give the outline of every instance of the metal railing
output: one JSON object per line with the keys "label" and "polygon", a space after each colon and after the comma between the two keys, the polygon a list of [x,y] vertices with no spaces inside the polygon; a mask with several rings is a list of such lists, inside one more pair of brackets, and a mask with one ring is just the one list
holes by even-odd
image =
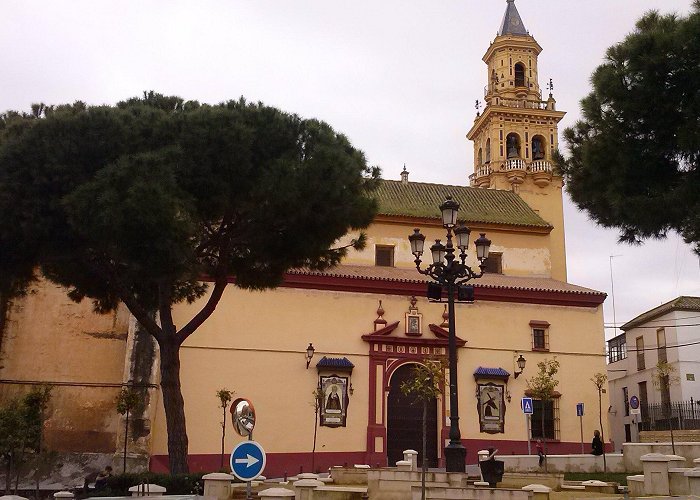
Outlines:
{"label": "metal railing", "polygon": [[678,401],[665,404],[658,403],[652,404],[647,404],[643,403],[640,405],[641,413],[641,419],[639,423],[639,429],[647,431],[660,430],[670,430],[672,425],[673,430],[696,430],[700,429],[700,402],[691,398],[690,401]]}

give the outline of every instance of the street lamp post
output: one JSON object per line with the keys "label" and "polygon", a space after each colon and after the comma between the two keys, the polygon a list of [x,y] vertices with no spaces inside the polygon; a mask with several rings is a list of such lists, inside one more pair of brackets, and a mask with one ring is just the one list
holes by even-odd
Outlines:
{"label": "street lamp post", "polygon": [[[463,225],[457,226],[457,212],[460,204],[448,197],[439,208],[442,214],[442,223],[447,232],[445,246],[438,240],[430,247],[433,263],[421,270],[421,258],[424,248],[425,236],[421,234],[419,229],[415,229],[409,239],[418,272],[433,279],[442,290],[443,286],[447,289],[449,324],[449,349],[450,421],[449,444],[445,447],[446,472],[465,472],[466,449],[462,446],[459,425],[457,363],[455,321],[455,290],[471,280],[483,276],[485,264],[491,243],[482,232],[475,243],[480,272],[476,273],[466,263],[470,230]],[[459,251],[459,256],[455,256],[455,244],[453,244],[453,236]]]}

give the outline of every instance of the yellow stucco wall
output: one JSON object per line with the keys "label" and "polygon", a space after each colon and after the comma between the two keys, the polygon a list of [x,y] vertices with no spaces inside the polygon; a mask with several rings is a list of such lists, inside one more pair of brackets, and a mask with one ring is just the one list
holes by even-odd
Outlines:
{"label": "yellow stucco wall", "polygon": [[53,384],[46,437],[48,448],[57,451],[114,451],[117,416],[114,401],[119,389],[115,386],[122,382],[128,322],[128,311],[122,307],[117,312],[105,315],[94,314],[90,300],[86,300],[79,304],[72,302],[66,295],[66,289],[42,280],[33,285],[27,296],[12,300],[5,330],[2,334],[0,357],[0,400],[24,394],[31,389],[34,381]]}
{"label": "yellow stucco wall", "polygon": [[[478,238],[480,232],[485,232],[492,242],[491,251],[502,253],[502,265],[504,274],[515,276],[559,277],[559,272],[553,273],[552,264],[564,259],[563,246],[557,244],[557,240],[546,233],[523,230],[519,232],[495,227],[483,227],[472,225],[471,230],[468,263],[473,269],[478,270],[473,241]],[[375,245],[385,245],[394,247],[395,266],[401,268],[415,268],[414,257],[411,253],[408,237],[412,230],[410,225],[404,223],[378,222],[371,225],[366,231],[368,239],[366,249],[360,252],[351,251],[344,262],[350,264],[374,265],[375,255],[374,251]],[[430,260],[429,247],[437,238],[445,243],[445,228],[436,224],[431,225],[420,222],[417,226],[426,237],[424,260]],[[439,212],[436,206],[436,217]]]}
{"label": "yellow stucco wall", "polygon": [[[408,309],[410,297],[283,288],[275,291],[248,293],[229,286],[215,314],[186,342],[181,351],[182,376],[191,454],[213,454],[219,451],[221,413],[215,395],[216,390],[225,387],[236,392],[236,397],[250,397],[256,409],[258,419],[254,436],[270,453],[311,452],[314,427],[312,392],[318,383],[314,364],[323,356],[346,357],[355,365],[351,381],[355,392],[350,398],[347,428],[319,428],[317,451],[363,451],[366,447],[369,390],[368,345],[360,337],[372,331],[379,299],[383,301],[387,322],[402,321],[393,336],[404,336],[404,314]],[[460,409],[463,439],[525,440],[525,422],[519,407],[527,379],[535,375],[537,361],[556,355],[562,366],[559,376],[561,441],[579,441],[579,420],[575,416],[575,403],[584,402],[588,410],[584,420],[584,429],[597,428],[597,393],[589,380],[595,372],[604,372],[604,346],[602,328],[602,308],[580,308],[480,301],[477,305],[457,305],[457,334],[468,343],[459,352]],[[475,409],[475,384],[473,373],[477,366],[500,367],[514,373],[516,352],[524,353],[528,363],[524,375],[507,383],[512,398],[507,407],[505,434],[480,434]],[[531,351],[531,332],[529,324],[533,319],[550,322],[550,353]],[[443,304],[430,304],[419,297],[418,307],[424,318],[423,337],[433,337],[426,325],[442,323]],[[163,410],[160,406],[154,420],[153,454],[167,454]],[[199,304],[179,307],[175,311],[176,324],[183,324]],[[306,370],[304,354],[309,341],[315,346],[316,352],[310,368]],[[229,428],[226,446],[228,450],[241,438]]]}

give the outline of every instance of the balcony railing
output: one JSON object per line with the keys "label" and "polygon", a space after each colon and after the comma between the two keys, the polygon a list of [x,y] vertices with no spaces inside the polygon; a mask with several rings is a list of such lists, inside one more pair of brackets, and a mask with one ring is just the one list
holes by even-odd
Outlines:
{"label": "balcony railing", "polygon": [[475,177],[482,177],[490,175],[492,171],[491,167],[488,165],[481,165],[483,166],[477,168],[475,171]]}
{"label": "balcony railing", "polygon": [[505,162],[504,166],[504,170],[508,171],[517,170],[527,170],[527,164],[525,160],[519,159],[510,159]]}
{"label": "balcony railing", "polygon": [[546,101],[533,100],[519,99],[510,99],[498,98],[496,104],[497,105],[514,108],[545,110],[547,109],[548,102]]}
{"label": "balcony railing", "polygon": [[552,165],[549,161],[543,160],[537,160],[530,163],[530,171],[534,173],[537,172],[543,172],[552,173]]}
{"label": "balcony railing", "polygon": [[479,167],[477,167],[472,175],[470,175],[470,180],[473,180],[491,175],[495,171],[523,171],[533,173],[552,173],[553,169],[551,162],[544,160],[539,160],[531,162],[517,158],[507,160],[499,165],[500,164],[484,164]]}

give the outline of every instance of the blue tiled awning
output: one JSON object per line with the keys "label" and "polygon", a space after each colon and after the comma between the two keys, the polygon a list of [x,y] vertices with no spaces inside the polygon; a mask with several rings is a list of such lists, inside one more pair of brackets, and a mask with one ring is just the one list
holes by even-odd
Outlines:
{"label": "blue tiled awning", "polygon": [[349,371],[351,372],[354,367],[353,363],[345,357],[339,358],[330,358],[325,356],[320,359],[316,365],[316,369],[320,369],[345,371]]}
{"label": "blue tiled awning", "polygon": [[507,379],[510,377],[510,373],[502,368],[495,368],[483,367],[479,366],[474,372],[474,378],[486,378]]}

